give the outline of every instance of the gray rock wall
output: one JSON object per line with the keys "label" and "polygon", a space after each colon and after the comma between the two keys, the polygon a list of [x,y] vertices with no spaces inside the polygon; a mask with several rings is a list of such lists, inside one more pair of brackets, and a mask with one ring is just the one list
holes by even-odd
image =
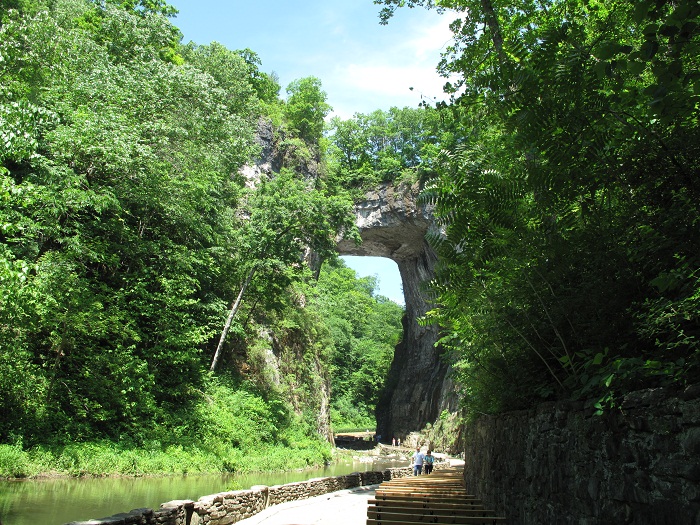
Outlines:
{"label": "gray rock wall", "polygon": [[424,240],[424,249],[415,257],[398,262],[403,284],[406,306],[403,322],[403,339],[396,347],[387,383],[377,407],[377,432],[388,442],[393,437],[401,438],[403,442],[411,432],[421,429],[428,423],[436,420],[443,409],[454,409],[454,389],[449,378],[449,368],[440,358],[440,348],[436,346],[438,331],[436,326],[420,326],[417,320],[429,310],[421,287],[423,283],[431,278],[436,256]]}
{"label": "gray rock wall", "polygon": [[580,403],[542,404],[537,409],[483,417],[466,428],[465,476],[467,487],[508,517],[511,524],[591,524],[683,525],[700,524],[700,385],[676,395],[660,389],[635,392],[626,396],[617,412],[597,417]]}

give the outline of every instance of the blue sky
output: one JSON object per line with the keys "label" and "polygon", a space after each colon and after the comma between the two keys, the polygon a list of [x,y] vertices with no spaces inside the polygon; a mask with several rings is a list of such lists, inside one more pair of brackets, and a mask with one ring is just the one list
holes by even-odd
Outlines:
{"label": "blue sky", "polygon": [[378,286],[377,295],[382,295],[402,305],[405,304],[403,293],[402,284],[397,264],[390,259],[378,257],[351,256],[342,257],[348,267],[352,268],[361,277],[375,275],[378,279]]}
{"label": "blue sky", "polygon": [[201,45],[216,41],[231,49],[250,48],[261,57],[263,71],[278,73],[283,94],[290,81],[309,76],[320,78],[335,114],[347,119],[357,112],[364,113],[392,107],[417,106],[422,97],[443,99],[442,87],[446,81],[434,72],[442,51],[450,39],[449,16],[419,8],[398,10],[387,26],[379,25],[379,6],[368,0],[169,0],[181,12],[172,21],[184,34],[183,42],[193,41]]}
{"label": "blue sky", "polygon": [[[380,26],[378,15],[381,7],[368,0],[169,0],[180,12],[172,21],[183,32],[183,43],[208,44],[215,40],[231,50],[249,48],[260,56],[263,71],[278,74],[283,96],[290,81],[309,76],[319,77],[335,115],[348,119],[355,113],[369,113],[377,109],[387,110],[392,107],[417,107],[423,96],[432,101],[443,99],[442,87],[446,81],[435,72],[441,53],[450,40],[449,23],[452,17],[423,9],[399,9],[388,25]],[[403,294],[397,265],[389,259],[362,257],[343,257],[347,265],[355,270],[359,276],[376,275],[379,280],[379,293],[403,305]]]}

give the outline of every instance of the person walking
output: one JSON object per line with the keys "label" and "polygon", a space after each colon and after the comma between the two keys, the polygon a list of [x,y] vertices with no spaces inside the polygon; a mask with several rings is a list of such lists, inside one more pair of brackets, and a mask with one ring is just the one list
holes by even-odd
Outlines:
{"label": "person walking", "polygon": [[432,454],[430,448],[424,458],[424,466],[425,474],[431,474],[433,470],[433,466],[435,457]]}
{"label": "person walking", "polygon": [[414,476],[421,475],[425,456],[421,451],[419,446],[417,447],[415,452],[412,458],[413,466],[413,472]]}

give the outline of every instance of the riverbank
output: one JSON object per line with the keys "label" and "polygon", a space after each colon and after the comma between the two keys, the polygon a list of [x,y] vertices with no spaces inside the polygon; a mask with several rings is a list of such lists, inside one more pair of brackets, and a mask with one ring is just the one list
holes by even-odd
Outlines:
{"label": "riverbank", "polygon": [[340,461],[353,459],[362,462],[371,462],[378,458],[400,461],[409,461],[413,449],[366,442],[373,447],[353,448],[333,448],[324,443],[304,447],[263,446],[254,451],[232,450],[226,456],[191,447],[172,446],[161,449],[156,447],[135,449],[129,448],[123,449],[112,443],[95,443],[79,443],[63,447],[35,447],[26,451],[16,445],[0,445],[0,480],[45,480],[49,479],[123,477],[132,478],[189,475],[235,474],[300,471],[317,468]]}
{"label": "riverbank", "polygon": [[75,478],[119,476],[132,477],[199,474],[288,471],[320,467],[334,460],[334,452],[327,443],[308,440],[303,446],[292,448],[279,445],[263,445],[251,450],[233,449],[214,451],[191,447],[176,446],[160,447],[157,443],[147,448],[127,448],[111,442],[77,443],[59,447],[35,447],[25,450],[18,445],[0,445],[0,479],[51,479],[65,477]]}
{"label": "riverbank", "polygon": [[[120,450],[112,444],[94,443],[83,443],[65,447],[55,448],[35,447],[27,451],[16,445],[0,445],[0,481],[71,479],[118,477],[132,478],[189,475],[238,474],[303,471],[323,467],[337,462],[355,459],[359,461],[373,461],[373,457],[387,457],[379,451],[380,447],[362,452],[349,449],[335,448],[315,454],[299,448],[275,447],[259,448],[257,454],[246,455],[246,463],[239,468],[231,469],[220,456],[197,449],[186,450],[182,447],[169,447],[163,450],[149,449],[128,449]],[[272,448],[275,452],[267,457],[263,454]]]}
{"label": "riverbank", "polygon": [[[124,519],[128,523],[140,523],[146,525],[184,525],[190,523],[236,523],[259,514],[268,508],[312,498],[344,490],[374,485],[393,479],[412,476],[412,467],[407,466],[352,473],[341,476],[316,478],[305,481],[282,485],[268,486],[257,485],[245,490],[220,492],[201,497],[197,500],[174,500],[163,503],[157,508],[141,508],[97,520],[106,523],[117,523]],[[95,520],[72,522],[68,525],[93,525]],[[435,465],[436,470],[449,467],[451,462],[441,462]]]}

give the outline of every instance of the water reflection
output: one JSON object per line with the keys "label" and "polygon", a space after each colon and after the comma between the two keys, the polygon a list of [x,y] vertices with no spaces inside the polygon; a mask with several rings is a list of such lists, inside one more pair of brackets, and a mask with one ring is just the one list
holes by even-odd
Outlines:
{"label": "water reflection", "polygon": [[163,502],[178,499],[197,499],[202,496],[237,488],[247,488],[253,485],[276,485],[325,476],[337,476],[359,471],[380,470],[392,466],[405,466],[407,461],[378,460],[374,462],[344,461],[324,468],[298,472],[274,473],[259,473],[243,475],[218,475],[139,478],[60,479],[52,480],[0,481],[0,519],[3,525],[62,525],[71,521],[99,518],[143,507],[157,508]]}

